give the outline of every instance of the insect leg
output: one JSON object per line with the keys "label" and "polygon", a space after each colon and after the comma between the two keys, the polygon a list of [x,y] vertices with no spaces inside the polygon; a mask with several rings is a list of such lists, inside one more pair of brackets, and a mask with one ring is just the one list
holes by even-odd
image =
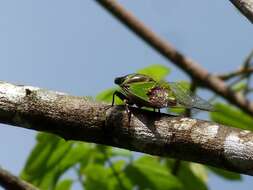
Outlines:
{"label": "insect leg", "polygon": [[122,93],[118,91],[115,91],[113,94],[112,106],[114,105],[115,97],[116,96],[118,97],[124,102],[126,111],[128,116],[128,125],[130,125],[131,116],[131,112],[129,108],[129,102],[126,96]]}
{"label": "insect leg", "polygon": [[125,107],[128,117],[128,127],[130,124],[131,118],[131,114],[132,114],[129,108],[129,103],[128,105],[126,98],[124,101],[125,105]]}
{"label": "insect leg", "polygon": [[115,96],[119,97],[122,101],[126,100],[127,99],[125,95],[118,91],[115,91],[113,94],[112,102],[112,106],[114,106]]}

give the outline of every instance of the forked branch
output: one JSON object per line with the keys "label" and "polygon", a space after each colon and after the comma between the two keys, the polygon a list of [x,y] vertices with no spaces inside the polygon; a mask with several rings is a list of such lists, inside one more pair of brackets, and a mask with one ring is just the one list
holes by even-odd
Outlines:
{"label": "forked branch", "polygon": [[135,17],[132,13],[128,11],[115,0],[96,0],[96,2],[107,10],[128,28],[158,52],[173,63],[184,71],[196,81],[200,84],[212,90],[223,97],[230,102],[249,114],[253,115],[253,103],[249,101],[243,96],[239,94],[234,92],[220,79],[203,68],[194,61],[184,55],[170,44],[162,39]]}

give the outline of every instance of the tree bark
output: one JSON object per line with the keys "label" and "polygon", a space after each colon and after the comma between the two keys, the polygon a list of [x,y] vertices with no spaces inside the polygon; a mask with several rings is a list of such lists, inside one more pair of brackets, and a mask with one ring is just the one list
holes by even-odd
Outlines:
{"label": "tree bark", "polygon": [[230,2],[245,16],[252,24],[253,22],[253,0],[230,0]]}
{"label": "tree bark", "polygon": [[129,122],[124,106],[110,106],[106,104],[96,102],[83,97],[71,96],[63,93],[51,91],[34,87],[15,85],[4,82],[0,82],[0,122],[25,128],[40,131],[44,131],[55,134],[67,140],[76,140],[96,143],[118,147],[154,155],[166,156],[213,166],[249,175],[253,175],[253,132],[225,126],[212,122],[184,117],[178,117],[166,114],[162,114],[135,108],[131,108],[132,116]]}
{"label": "tree bark", "polygon": [[35,187],[31,184],[22,180],[16,176],[15,176],[6,170],[0,167],[0,186],[1,186],[8,190],[39,190],[39,189]]}

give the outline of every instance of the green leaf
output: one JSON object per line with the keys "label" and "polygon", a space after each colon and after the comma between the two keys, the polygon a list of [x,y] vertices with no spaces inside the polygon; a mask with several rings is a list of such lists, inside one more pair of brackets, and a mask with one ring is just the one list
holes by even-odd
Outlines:
{"label": "green leaf", "polygon": [[60,172],[59,168],[61,164],[61,163],[66,157],[71,150],[72,142],[65,142],[62,138],[61,141],[58,142],[58,145],[52,153],[48,158],[48,161],[44,164],[45,170],[44,168],[44,172],[39,178],[40,182],[39,183],[39,187],[42,189],[47,189],[54,188],[61,174],[62,174],[66,171],[62,170]]}
{"label": "green leaf", "polygon": [[182,185],[178,179],[169,172],[165,165],[161,165],[156,158],[148,156],[143,156],[137,160],[133,161],[133,163],[127,166],[125,170],[125,173],[135,186],[137,186],[141,189],[162,189],[160,190],[167,189],[181,189]]}
{"label": "green leaf", "polygon": [[57,185],[55,189],[56,190],[70,190],[73,183],[73,180],[71,179],[65,179],[57,183]]}
{"label": "green leaf", "polygon": [[189,165],[189,167],[193,174],[202,181],[202,182],[207,183],[208,179],[208,176],[207,171],[205,166],[201,164],[195,163],[190,162]]}
{"label": "green leaf", "polygon": [[131,158],[133,155],[131,151],[124,149],[117,148],[113,148],[112,151],[112,156],[119,156],[127,158]]}
{"label": "green leaf", "polygon": [[67,143],[72,144],[72,146],[64,156],[58,163],[53,166],[55,167],[47,168],[46,169],[43,176],[41,177],[39,187],[42,189],[50,189],[50,187],[54,187],[61,176],[62,175],[70,168],[75,165],[78,164],[81,159],[85,159],[85,155],[87,155],[88,154],[86,150],[87,145],[84,143],[80,143],[66,142],[67,145]]}
{"label": "green leaf", "polygon": [[[109,179],[111,179],[113,178],[109,184],[109,189],[115,190],[122,189],[133,189],[133,185],[129,178],[126,175],[123,171],[126,165],[126,162],[123,160],[119,160],[113,163],[113,170],[112,167],[109,167],[109,169],[111,173],[109,177]],[[117,175],[118,175],[118,177],[114,176]],[[114,172],[115,170],[115,174]]]}
{"label": "green leaf", "polygon": [[[125,164],[126,163],[122,160],[113,164],[113,171],[110,166],[106,167],[102,165],[98,164],[89,164],[83,172],[85,176],[85,180],[84,185],[86,190],[90,190],[99,189],[107,190],[128,189],[132,189],[132,186],[130,182],[124,175],[124,173],[122,173],[122,169]],[[124,186],[123,188],[121,187]]]}
{"label": "green leaf", "polygon": [[48,141],[56,141],[61,140],[61,138],[55,135],[49,133],[43,132],[39,132],[36,137],[37,142],[40,143],[48,143]]}
{"label": "green leaf", "polygon": [[78,143],[76,142],[68,153],[64,157],[58,165],[57,171],[58,169],[58,174],[62,174],[70,168],[84,159],[84,160],[89,158],[90,147],[89,144],[83,143]]}
{"label": "green leaf", "polygon": [[232,86],[233,91],[239,92],[239,91],[243,90],[247,87],[247,83],[245,81],[241,81]]}
{"label": "green leaf", "polygon": [[49,189],[54,189],[54,187],[56,184],[57,179],[56,178],[57,171],[55,170],[48,170],[42,174],[44,175],[39,179],[36,179],[40,181],[38,181],[38,185],[37,186],[41,189],[46,189],[51,190]]}
{"label": "green leaf", "polygon": [[37,134],[37,143],[34,148],[30,155],[26,164],[22,172],[21,173],[21,177],[26,180],[33,184],[42,189],[50,189],[54,188],[58,180],[62,174],[66,172],[69,168],[78,163],[82,159],[84,159],[87,153],[87,149],[88,145],[84,143],[71,142],[71,141],[67,142],[64,140],[58,137],[44,133]]}
{"label": "green leaf", "polygon": [[202,179],[197,176],[195,176],[191,170],[186,166],[183,166],[178,175],[178,177],[182,183],[183,183],[185,188],[183,189],[192,190],[197,190],[195,189],[202,190],[206,190],[208,189],[206,183],[202,181]]}
{"label": "green leaf", "polygon": [[[89,152],[88,158],[84,163],[83,161],[80,168],[80,172],[84,174],[85,176],[85,189],[116,189],[122,189],[121,187],[122,185],[123,184],[126,189],[132,189],[132,186],[130,180],[126,177],[122,171],[122,169],[125,165],[125,161],[123,160],[118,160],[118,159],[124,155],[125,157],[126,153],[122,150],[121,152],[119,148],[118,151],[114,151],[114,149],[110,147],[99,145],[94,145],[96,146],[92,146],[92,148]],[[115,157],[118,161],[114,162],[111,160],[116,160],[110,158]],[[118,177],[115,177],[115,171],[118,175]],[[111,164],[113,164],[113,169],[112,171]],[[121,185],[119,182],[119,178],[122,183]],[[109,159],[112,161],[108,162],[108,160]]]}
{"label": "green leaf", "polygon": [[226,104],[222,103],[216,103],[215,106],[215,112],[210,112],[210,116],[213,121],[226,125],[238,128],[249,130],[253,130],[252,125],[253,127],[253,118],[245,113],[236,108]]}
{"label": "green leaf", "polygon": [[63,141],[59,142],[57,146],[48,159],[47,164],[46,162],[46,166],[48,169],[51,168],[55,167],[68,153],[71,148],[72,144],[73,143],[67,142],[66,143],[63,139]]}
{"label": "green leaf", "polygon": [[[195,189],[202,190],[207,190],[207,183],[206,185],[208,175],[206,170],[205,167],[199,164],[182,161],[180,161],[179,166],[176,173],[177,179],[183,184],[183,188],[181,189],[193,190],[197,190]],[[174,167],[177,162],[178,165],[178,161],[174,159],[168,159],[167,157],[166,161],[167,167],[168,167],[170,171],[174,170]]]}
{"label": "green leaf", "polygon": [[[37,137],[37,143],[33,149],[28,159],[22,172],[21,173],[21,178],[30,182],[34,182],[42,176],[45,171],[45,164],[50,156],[57,146],[57,145],[60,140],[60,138],[56,137],[56,136],[44,133],[40,133]],[[39,184],[33,183],[37,186]]]}
{"label": "green leaf", "polygon": [[99,164],[104,165],[108,159],[109,158],[112,156],[112,147],[110,147],[102,145],[95,145],[93,149],[92,150],[91,155],[92,153],[91,157],[92,161]]}
{"label": "green leaf", "polygon": [[113,94],[117,89],[118,88],[110,88],[108,89],[103,91],[97,95],[95,99],[98,101],[102,101],[110,103],[112,102],[112,98]]}
{"label": "green leaf", "polygon": [[145,74],[152,77],[154,80],[159,81],[165,79],[166,76],[170,73],[170,69],[167,67],[163,65],[159,64],[154,64],[152,65],[151,65],[142,69],[138,70],[137,73],[141,74]]}
{"label": "green leaf", "polygon": [[[108,103],[110,103],[111,105],[112,101],[113,94],[116,90],[120,90],[117,88],[110,88],[108,89],[103,91],[96,96],[95,100],[98,101],[102,101]],[[123,104],[123,101],[119,98],[116,96],[115,97],[114,103],[115,105],[119,105]]]}
{"label": "green leaf", "polygon": [[209,171],[211,171],[217,175],[225,179],[230,180],[242,180],[242,178],[240,174],[233,172],[227,171],[222,169],[209,166],[208,168],[211,170]]}
{"label": "green leaf", "polygon": [[108,185],[107,180],[108,172],[102,165],[96,164],[92,164],[88,166],[85,171],[85,189],[89,190],[100,189],[108,189]]}

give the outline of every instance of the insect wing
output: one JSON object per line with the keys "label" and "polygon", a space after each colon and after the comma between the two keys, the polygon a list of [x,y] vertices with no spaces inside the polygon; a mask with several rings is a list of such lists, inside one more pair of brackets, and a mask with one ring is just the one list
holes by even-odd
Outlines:
{"label": "insect wing", "polygon": [[179,104],[187,108],[194,108],[207,111],[213,111],[213,107],[210,103],[205,100],[194,94],[189,90],[188,90],[181,85],[180,83],[174,82],[169,82],[170,89],[171,89],[175,96]]}
{"label": "insect wing", "polygon": [[128,93],[132,93],[131,94],[136,96],[141,99],[148,102],[149,100],[148,94],[149,90],[153,88],[156,84],[157,83],[152,81],[150,82],[139,82],[131,84],[128,88]]}

